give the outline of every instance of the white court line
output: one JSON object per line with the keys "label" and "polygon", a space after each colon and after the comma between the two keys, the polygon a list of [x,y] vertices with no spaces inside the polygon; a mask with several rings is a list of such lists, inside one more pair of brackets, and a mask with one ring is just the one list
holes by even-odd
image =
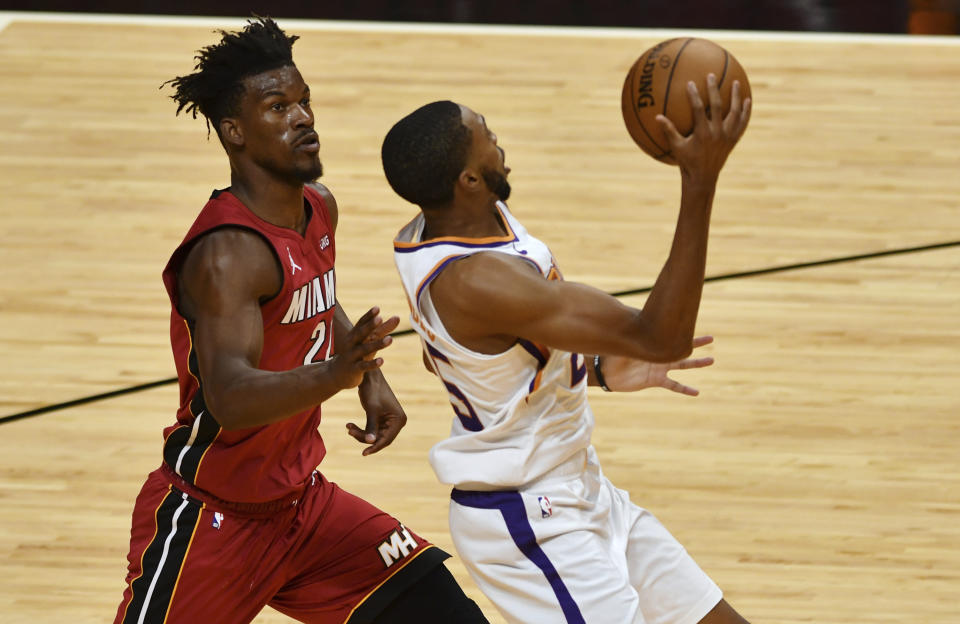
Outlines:
{"label": "white court line", "polygon": [[[583,38],[626,38],[661,39],[680,36],[697,36],[735,41],[790,41],[836,43],[867,43],[908,45],[960,46],[960,37],[927,35],[795,32],[688,29],[546,26],[501,25],[323,20],[291,18],[275,18],[285,30],[304,30],[344,32],[385,32],[396,33],[537,36]],[[13,21],[64,23],[113,24],[160,26],[190,26],[233,29],[241,28],[248,18],[234,17],[135,15],[41,12],[0,12],[0,28]]]}

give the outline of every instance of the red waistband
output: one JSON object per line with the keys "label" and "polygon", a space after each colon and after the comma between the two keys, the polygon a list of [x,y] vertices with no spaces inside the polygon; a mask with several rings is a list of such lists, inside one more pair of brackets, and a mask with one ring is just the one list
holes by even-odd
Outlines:
{"label": "red waistband", "polygon": [[171,487],[201,502],[206,507],[214,511],[228,512],[233,514],[251,517],[266,517],[273,516],[282,511],[289,510],[296,507],[308,489],[323,478],[316,470],[302,487],[295,492],[285,497],[274,500],[255,503],[242,503],[223,500],[190,484],[172,470],[167,464],[163,463],[161,467],[162,474],[171,482]]}

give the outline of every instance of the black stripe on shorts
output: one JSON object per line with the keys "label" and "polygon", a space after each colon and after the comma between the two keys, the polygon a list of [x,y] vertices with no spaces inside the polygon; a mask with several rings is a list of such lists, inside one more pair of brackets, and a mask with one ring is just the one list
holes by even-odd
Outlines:
{"label": "black stripe on shorts", "polygon": [[123,620],[123,624],[140,622],[141,613],[145,611],[145,616],[142,621],[146,623],[161,623],[165,621],[175,587],[185,560],[196,528],[199,522],[203,505],[176,490],[170,491],[155,512],[156,534],[143,553],[141,575],[131,583],[132,595]]}

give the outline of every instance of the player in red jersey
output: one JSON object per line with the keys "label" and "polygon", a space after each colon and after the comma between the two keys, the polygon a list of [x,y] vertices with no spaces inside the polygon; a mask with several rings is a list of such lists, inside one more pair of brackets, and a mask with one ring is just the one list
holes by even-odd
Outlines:
{"label": "player in red jersey", "polygon": [[231,187],[213,194],[162,273],[172,305],[171,338],[180,386],[180,406],[175,424],[165,429],[162,466],[148,476],[134,507],[126,589],[114,622],[189,624],[250,622],[266,604],[300,621],[315,623],[487,622],[442,564],[448,556],[372,505],[336,487],[315,470],[326,452],[318,430],[322,402],[343,389],[356,387],[368,420],[364,429],[348,424],[349,433],[374,453],[389,445],[407,420],[380,369],[379,350],[388,346],[399,318],[382,319],[373,307],[353,325],[337,302],[334,265],[337,204],[326,188],[314,182],[322,173],[309,89],[292,60],[293,41],[271,19],[260,19],[200,51],[195,73],[172,80],[179,111],[204,115],[225,148],[231,165]]}

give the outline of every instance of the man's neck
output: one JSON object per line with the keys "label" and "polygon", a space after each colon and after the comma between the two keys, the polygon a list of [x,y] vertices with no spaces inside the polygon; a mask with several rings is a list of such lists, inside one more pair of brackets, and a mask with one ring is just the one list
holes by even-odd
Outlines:
{"label": "man's neck", "polygon": [[278,226],[292,229],[303,234],[306,226],[306,213],[304,209],[302,184],[291,185],[266,175],[240,177],[234,172],[232,176],[230,192],[240,200],[246,207],[263,220]]}
{"label": "man's neck", "polygon": [[444,208],[423,210],[425,224],[423,234],[423,240],[446,237],[481,238],[503,236],[507,234],[507,228],[496,205],[496,201],[492,200],[489,204],[476,206],[454,204]]}

